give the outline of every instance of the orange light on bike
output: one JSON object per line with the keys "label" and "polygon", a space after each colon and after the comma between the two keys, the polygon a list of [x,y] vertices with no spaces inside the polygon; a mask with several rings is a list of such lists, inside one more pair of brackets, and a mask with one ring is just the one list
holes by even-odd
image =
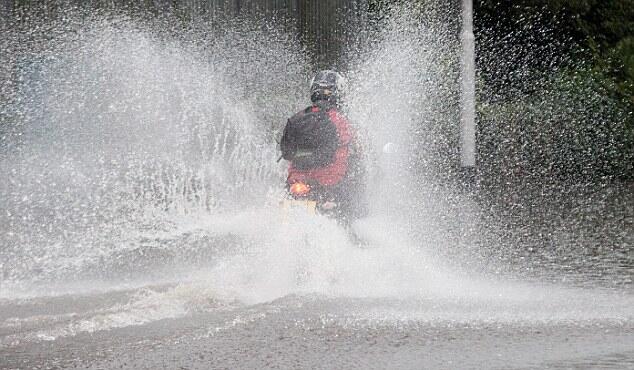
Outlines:
{"label": "orange light on bike", "polygon": [[298,196],[303,196],[307,195],[310,191],[310,186],[307,184],[300,182],[295,182],[297,183],[293,183],[290,187],[290,191],[293,195]]}

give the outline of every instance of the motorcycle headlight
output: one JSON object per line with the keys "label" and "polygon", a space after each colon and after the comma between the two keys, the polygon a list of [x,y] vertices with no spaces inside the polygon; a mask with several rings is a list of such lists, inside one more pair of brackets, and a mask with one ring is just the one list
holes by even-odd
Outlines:
{"label": "motorcycle headlight", "polygon": [[297,183],[293,183],[290,187],[290,193],[296,196],[303,196],[307,195],[310,191],[311,189],[309,185],[301,182],[295,182]]}

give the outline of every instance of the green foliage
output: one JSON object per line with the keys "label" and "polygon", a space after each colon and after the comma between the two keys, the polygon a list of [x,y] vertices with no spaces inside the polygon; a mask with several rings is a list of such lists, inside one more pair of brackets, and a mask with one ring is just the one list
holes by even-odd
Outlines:
{"label": "green foliage", "polygon": [[[476,24],[481,32],[497,40],[492,43],[494,49],[513,47],[524,55],[501,56],[490,50],[485,50],[479,58],[482,78],[480,116],[481,162],[488,173],[534,177],[553,177],[563,179],[634,178],[634,0],[517,0],[500,2],[484,0],[476,3]],[[481,37],[480,47],[490,41]],[[531,57],[536,51],[544,57],[538,58]],[[500,60],[500,66],[490,62]],[[493,53],[487,59],[486,52]],[[549,39],[548,34],[557,36]]]}
{"label": "green foliage", "polygon": [[484,102],[479,106],[480,130],[480,153],[484,172],[491,178],[513,178],[532,179],[542,182],[546,180],[571,181],[587,181],[597,179],[622,179],[632,175],[634,163],[634,136],[623,134],[628,131],[627,122],[631,117],[624,102],[612,98],[606,85],[610,79],[603,74],[591,69],[579,70],[563,70],[555,75],[545,76],[539,83],[541,89],[527,94],[523,92],[505,101],[488,103]]}
{"label": "green foliage", "polygon": [[603,70],[608,72],[608,76],[613,80],[618,93],[631,100],[633,105],[634,87],[634,0],[553,0],[544,2],[549,9],[557,14],[563,14],[569,19],[570,27],[575,30],[579,41],[590,50],[594,58],[595,65]]}

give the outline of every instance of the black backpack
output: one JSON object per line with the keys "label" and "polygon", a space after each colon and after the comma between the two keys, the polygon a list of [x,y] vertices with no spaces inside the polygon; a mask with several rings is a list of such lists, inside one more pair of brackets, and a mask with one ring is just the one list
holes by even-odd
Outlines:
{"label": "black backpack", "polygon": [[339,146],[339,138],[335,124],[331,121],[326,111],[322,109],[315,111],[310,107],[305,110],[297,114],[289,119],[283,133],[282,139],[280,145],[282,153],[282,158],[292,162],[294,167],[301,170],[308,170],[326,166],[332,163],[336,152]]}

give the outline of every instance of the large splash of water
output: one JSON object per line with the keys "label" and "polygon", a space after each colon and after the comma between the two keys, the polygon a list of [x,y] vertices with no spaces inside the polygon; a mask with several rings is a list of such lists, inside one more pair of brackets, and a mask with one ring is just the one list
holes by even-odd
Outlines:
{"label": "large splash of water", "polygon": [[[2,182],[3,270],[5,281],[50,279],[52,275],[72,275],[75,265],[101,258],[138,242],[139,234],[168,230],[173,220],[184,214],[202,212],[225,213],[265,203],[267,193],[278,186],[281,170],[276,164],[276,149],[272,134],[283,124],[285,115],[299,107],[307,76],[307,64],[302,52],[288,35],[269,25],[258,25],[251,19],[236,19],[221,25],[223,32],[199,41],[210,30],[202,28],[183,30],[171,25],[169,19],[148,21],[116,15],[92,16],[76,24],[72,14],[70,20],[53,23],[45,33],[30,35],[17,32],[12,35],[14,53],[3,54],[14,67],[16,88],[11,91],[16,126],[2,154],[1,168],[8,175]],[[31,49],[19,50],[20,42],[30,41]]]}
{"label": "large splash of water", "polygon": [[[535,319],[604,318],[631,318],[627,299],[607,310],[609,296],[598,307],[580,311],[574,307],[598,295],[491,282],[450,271],[436,255],[441,249],[475,242],[476,229],[469,204],[457,208],[454,190],[440,186],[438,166],[445,159],[433,152],[452,146],[449,123],[454,115],[457,43],[455,30],[436,18],[420,22],[420,15],[406,8],[383,20],[380,28],[368,31],[368,40],[349,53],[350,79],[346,110],[363,136],[369,156],[372,215],[354,227],[369,242],[366,249],[351,244],[346,235],[332,220],[309,217],[283,222],[276,209],[285,170],[277,164],[275,138],[287,116],[306,105],[306,84],[312,67],[292,36],[271,24],[261,25],[246,17],[223,22],[221,32],[198,24],[184,30],[171,25],[169,20],[147,21],[114,15],[94,16],[77,24],[69,22],[52,25],[53,41],[32,34],[33,46],[13,60],[18,76],[11,110],[21,123],[14,129],[0,159],[0,168],[12,175],[2,180],[2,298],[57,294],[99,289],[109,291],[132,285],[181,284],[167,291],[137,298],[131,305],[134,312],[173,301],[167,310],[153,314],[154,319],[181,315],[200,295],[250,303],[268,301],[294,294],[314,294],[341,297],[430,300],[440,303],[428,318],[476,320],[493,317],[514,320],[531,310]],[[16,32],[11,40],[17,44],[25,35]],[[143,323],[135,319],[111,326]]]}

